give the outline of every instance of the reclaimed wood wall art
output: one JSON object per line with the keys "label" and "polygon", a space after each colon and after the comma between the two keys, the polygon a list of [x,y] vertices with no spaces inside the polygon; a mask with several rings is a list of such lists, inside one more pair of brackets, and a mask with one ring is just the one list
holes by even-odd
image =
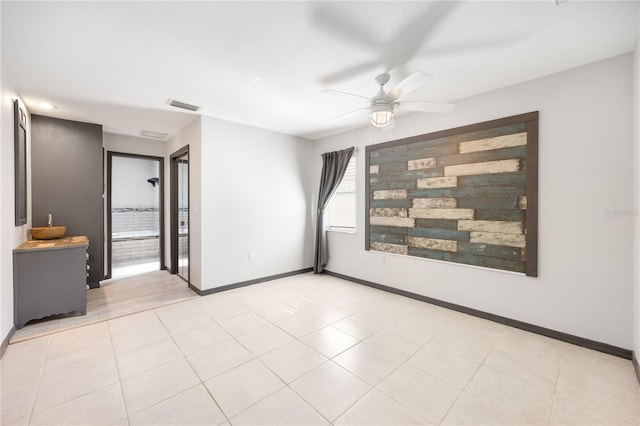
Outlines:
{"label": "reclaimed wood wall art", "polygon": [[366,146],[366,202],[367,208],[365,249],[370,250],[453,262],[522,273],[533,277],[537,276],[537,176],[538,111],[506,118],[370,146]]}

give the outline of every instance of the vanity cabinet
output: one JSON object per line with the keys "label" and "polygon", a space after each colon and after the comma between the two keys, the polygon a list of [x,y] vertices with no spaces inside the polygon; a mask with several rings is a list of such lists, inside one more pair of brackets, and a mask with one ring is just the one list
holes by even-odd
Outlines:
{"label": "vanity cabinet", "polygon": [[78,312],[86,315],[87,269],[87,250],[90,242],[84,235],[53,240],[30,240],[17,247],[13,251],[14,275],[14,318],[16,329],[20,329],[30,320],[43,318],[53,315]]}

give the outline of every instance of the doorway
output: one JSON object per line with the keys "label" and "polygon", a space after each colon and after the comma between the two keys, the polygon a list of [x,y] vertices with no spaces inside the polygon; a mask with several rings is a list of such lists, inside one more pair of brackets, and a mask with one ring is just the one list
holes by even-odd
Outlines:
{"label": "doorway", "polygon": [[179,276],[189,284],[190,278],[189,258],[190,254],[189,243],[189,146],[187,145],[171,155],[171,242],[171,271]]}
{"label": "doorway", "polygon": [[163,166],[164,158],[115,152],[108,152],[107,163],[108,176],[107,181],[107,271],[106,278],[120,278],[166,268],[164,261]]}

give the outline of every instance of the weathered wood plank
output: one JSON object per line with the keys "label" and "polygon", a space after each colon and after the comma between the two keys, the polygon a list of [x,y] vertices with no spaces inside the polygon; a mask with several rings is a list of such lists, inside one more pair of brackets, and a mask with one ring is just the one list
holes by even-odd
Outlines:
{"label": "weathered wood plank", "polygon": [[415,220],[412,218],[383,217],[378,217],[374,216],[369,219],[371,225],[391,226],[404,227],[415,227]]}
{"label": "weathered wood plank", "polygon": [[402,238],[404,242],[404,236],[408,235],[408,228],[389,226],[382,226],[374,225],[370,227],[370,234],[398,235],[403,237]]}
{"label": "weathered wood plank", "polygon": [[467,186],[509,186],[513,185],[520,186],[526,186],[527,173],[524,171],[517,172],[493,174],[476,175],[462,176],[458,177],[458,182],[460,187]]}
{"label": "weathered wood plank", "polygon": [[[475,209],[475,220],[495,220],[500,221],[525,222],[525,212],[520,210],[514,210],[510,209],[506,210],[482,209]],[[396,206],[399,207],[406,207],[404,206]]]}
{"label": "weathered wood plank", "polygon": [[418,228],[414,228],[408,229],[408,236],[426,238],[432,238],[446,240],[454,240],[460,242],[470,242],[470,237],[469,232],[465,232],[454,230],[435,229],[427,228]]}
{"label": "weathered wood plank", "polygon": [[437,167],[441,167],[466,164],[472,164],[484,162],[508,160],[511,159],[515,159],[524,160],[526,153],[526,146],[522,146],[518,147],[506,148],[496,150],[475,152],[473,153],[459,154],[448,156],[441,156],[437,158]]}
{"label": "weathered wood plank", "polygon": [[439,219],[473,219],[473,215],[474,213],[473,209],[462,209],[458,208],[454,209],[425,209],[409,208],[409,216],[412,218]]}
{"label": "weathered wood plank", "polygon": [[407,191],[408,198],[412,199],[421,198],[455,198],[455,188],[437,188],[433,189],[411,189]]}
{"label": "weathered wood plank", "polygon": [[527,196],[525,195],[521,196],[520,196],[518,200],[518,205],[519,209],[524,210],[528,209],[527,208]]}
{"label": "weathered wood plank", "polygon": [[493,233],[514,234],[524,234],[524,227],[523,223],[506,221],[469,220],[458,220],[458,231],[473,231]]}
{"label": "weathered wood plank", "polygon": [[401,208],[370,208],[370,217],[395,217],[404,218],[408,217],[407,209]]}
{"label": "weathered wood plank", "polygon": [[406,240],[408,246],[424,248],[434,250],[453,252],[457,251],[457,241],[445,240],[441,239],[429,238],[424,238],[408,236],[407,235]]}
{"label": "weathered wood plank", "polygon": [[380,200],[370,200],[370,208],[407,208],[411,207],[411,199],[382,199]]}
{"label": "weathered wood plank", "polygon": [[525,235],[483,232],[470,232],[470,242],[475,243],[497,245],[514,247],[518,247],[520,248],[525,247],[526,243],[525,239]]}
{"label": "weathered wood plank", "polygon": [[456,175],[449,177],[436,177],[420,179],[417,180],[417,188],[439,188],[456,187],[458,184]]}
{"label": "weathered wood plank", "polygon": [[509,260],[517,261],[521,260],[521,251],[522,249],[514,247],[503,246],[484,244],[465,242],[460,242],[458,245],[458,252],[462,254],[468,253],[479,256],[486,256],[499,258]]}
{"label": "weathered wood plank", "polygon": [[413,160],[409,160],[407,163],[407,170],[429,169],[436,168],[436,159],[432,157],[429,158],[424,158]]}
{"label": "weathered wood plank", "polygon": [[406,157],[407,145],[399,145],[397,146],[389,147],[370,151],[369,156],[369,164],[372,165],[385,164],[385,163],[401,161],[406,161]]}
{"label": "weathered wood plank", "polygon": [[407,172],[407,162],[403,158],[403,160],[386,163],[378,165],[379,167],[379,174],[385,177],[391,178],[397,175],[401,175]]}
{"label": "weathered wood plank", "polygon": [[[458,145],[454,143],[449,143],[444,142],[436,144],[431,144],[430,146],[424,147],[421,149],[413,149],[413,144],[409,144],[407,151],[407,160],[412,160],[421,158],[426,157],[443,156],[448,155],[453,155],[458,153]],[[424,144],[424,142],[420,142],[420,144]]]}
{"label": "weathered wood plank", "polygon": [[444,168],[433,169],[409,170],[402,170],[390,171],[387,169],[381,168],[381,173],[375,175],[370,175],[370,182],[393,181],[409,181],[423,178],[442,177],[444,172]]}
{"label": "weathered wood plank", "polygon": [[380,170],[380,165],[371,165],[370,168],[369,173],[372,174],[378,174]]}
{"label": "weathered wood plank", "polygon": [[416,219],[415,224],[416,228],[427,228],[436,229],[453,230],[457,230],[457,220],[453,219]]}
{"label": "weathered wood plank", "polygon": [[410,246],[408,249],[408,255],[419,257],[452,262],[456,262],[457,253],[441,251]]}
{"label": "weathered wood plank", "polygon": [[370,178],[369,188],[372,190],[385,190],[406,189],[410,189],[415,188],[416,182],[415,180],[404,180],[392,181],[380,180],[376,178]]}
{"label": "weathered wood plank", "polygon": [[420,141],[409,144],[408,148],[408,152],[415,151],[420,151],[441,145],[448,146],[455,146],[457,151],[459,144],[463,142],[494,137],[504,135],[522,132],[526,130],[526,123],[517,123],[519,124],[509,125],[455,135],[450,135],[443,137]]}
{"label": "weathered wood plank", "polygon": [[504,160],[492,161],[477,163],[464,164],[449,166],[445,167],[444,172],[445,176],[458,176],[482,174],[499,173],[516,172],[521,170],[519,159],[510,159],[508,160]]}
{"label": "weathered wood plank", "polygon": [[516,133],[520,133],[526,131],[526,123],[518,123],[515,124],[492,128],[463,134],[456,137],[452,137],[451,140],[454,140],[458,144],[463,142],[468,141],[483,139]]}
{"label": "weathered wood plank", "polygon": [[370,233],[370,241],[373,242],[385,243],[392,244],[405,245],[405,235],[389,234],[382,234]]}
{"label": "weathered wood plank", "polygon": [[479,256],[468,253],[456,253],[425,249],[414,247],[408,247],[408,255],[439,260],[484,267],[522,273],[525,273],[525,263],[520,261],[514,261],[486,256]]}
{"label": "weathered wood plank", "polygon": [[484,209],[514,209],[517,204],[518,198],[517,194],[510,196],[477,197],[458,198],[458,207],[461,208]]}
{"label": "weathered wood plank", "polygon": [[407,199],[407,189],[399,189],[397,190],[377,190],[373,191],[373,196],[374,200],[393,199]]}
{"label": "weathered wood plank", "polygon": [[489,138],[478,139],[473,141],[461,142],[459,145],[459,153],[468,153],[482,151],[499,149],[509,147],[522,146],[527,144],[526,132],[523,132],[514,134],[497,136]]}
{"label": "weathered wood plank", "polygon": [[457,200],[454,198],[417,198],[413,200],[413,208],[457,208]]}
{"label": "weathered wood plank", "polygon": [[408,249],[406,245],[391,244],[387,243],[377,242],[370,242],[370,250],[397,254],[401,254],[405,255],[408,253]]}
{"label": "weathered wood plank", "polygon": [[487,198],[508,196],[516,198],[526,193],[525,187],[520,185],[514,185],[512,186],[504,186],[500,187],[496,186],[461,186],[450,188],[417,189],[408,191],[409,198],[454,198],[461,199],[469,197]]}

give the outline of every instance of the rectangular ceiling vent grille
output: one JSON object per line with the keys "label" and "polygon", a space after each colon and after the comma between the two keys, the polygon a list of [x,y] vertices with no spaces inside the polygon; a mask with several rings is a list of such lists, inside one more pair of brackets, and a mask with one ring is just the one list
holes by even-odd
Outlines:
{"label": "rectangular ceiling vent grille", "polygon": [[166,103],[171,106],[188,110],[193,111],[197,111],[200,107],[182,102],[171,99],[168,99]]}

